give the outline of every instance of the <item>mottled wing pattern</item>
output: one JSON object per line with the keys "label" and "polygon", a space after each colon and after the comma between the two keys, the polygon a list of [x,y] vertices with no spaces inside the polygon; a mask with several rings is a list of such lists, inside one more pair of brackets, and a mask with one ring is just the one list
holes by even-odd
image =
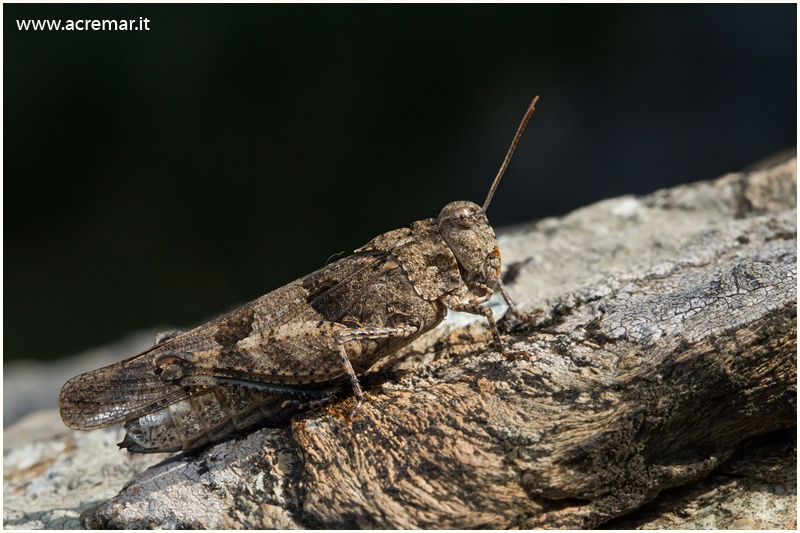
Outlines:
{"label": "mottled wing pattern", "polygon": [[267,391],[279,391],[306,390],[308,385],[319,384],[343,375],[344,371],[336,342],[336,334],[348,331],[351,326],[342,322],[347,317],[352,320],[361,314],[353,307],[364,301],[366,291],[373,290],[382,277],[400,266],[386,252],[364,252],[335,263],[327,269],[313,273],[282,289],[281,301],[294,303],[275,310],[264,309],[273,299],[254,306],[254,316],[229,320],[225,324],[250,324],[251,332],[245,335],[227,333],[223,336],[232,342],[227,346],[222,343],[207,351],[198,350],[180,358],[191,362],[176,370],[183,376],[182,383],[195,385],[213,383],[236,383]]}
{"label": "mottled wing pattern", "polygon": [[166,384],[153,372],[153,353],[159,347],[154,347],[132,358],[71,378],[62,388],[59,400],[61,416],[65,424],[74,429],[88,430],[114,425],[130,418],[138,417],[186,398],[187,394],[181,386]]}
{"label": "mottled wing pattern", "polygon": [[[386,270],[388,254],[381,252],[364,252],[338,261],[207,323],[121,362],[82,374],[68,381],[62,389],[59,402],[64,423],[73,429],[92,429],[109,426],[145,415],[187,398],[193,388],[178,382],[169,383],[156,374],[156,361],[163,357],[175,354],[201,369],[203,375],[237,376],[246,384],[252,371],[261,379],[273,372],[259,372],[259,368],[244,368],[232,374],[225,361],[215,360],[220,354],[237,355],[236,343],[249,337],[254,324],[263,338],[268,339],[290,323],[308,321],[334,321],[344,313],[358,295],[357,279],[371,278]],[[330,351],[297,346],[297,351],[278,365],[286,365],[286,373],[291,375],[305,368],[331,364],[328,360],[333,357]],[[277,384],[287,382],[278,378],[273,381]],[[271,356],[262,357],[269,363]],[[323,342],[324,338],[312,342]]]}

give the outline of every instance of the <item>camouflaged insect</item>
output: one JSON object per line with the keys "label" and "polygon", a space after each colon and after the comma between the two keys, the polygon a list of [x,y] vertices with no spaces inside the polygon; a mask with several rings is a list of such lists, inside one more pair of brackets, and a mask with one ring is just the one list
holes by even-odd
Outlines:
{"label": "camouflaged insect", "polygon": [[126,436],[120,446],[136,453],[189,450],[226,437],[235,432],[292,416],[298,397],[323,398],[348,381],[360,406],[363,396],[357,377],[379,360],[395,352],[441,323],[448,309],[485,316],[497,347],[507,358],[528,357],[527,352],[510,352],[502,345],[491,309],[485,305],[497,284],[513,312],[521,319],[499,280],[501,260],[495,235],[484,213],[538,98],[528,109],[483,207],[464,200],[447,204],[437,218],[415,222],[409,227],[386,232],[348,256],[205,324],[185,332],[168,332],[157,337],[155,346],[128,359],[72,378],[61,388],[60,405],[62,419],[71,429],[90,430],[125,422]]}

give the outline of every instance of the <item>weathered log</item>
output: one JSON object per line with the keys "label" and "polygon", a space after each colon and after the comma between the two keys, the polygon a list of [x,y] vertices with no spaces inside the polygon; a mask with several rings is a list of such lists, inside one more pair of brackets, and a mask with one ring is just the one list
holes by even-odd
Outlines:
{"label": "weathered log", "polygon": [[[524,310],[543,309],[537,324],[520,324],[509,315],[501,321],[515,349],[527,349],[535,355],[529,360],[507,361],[493,350],[483,322],[455,319],[370,371],[361,381],[369,397],[356,420],[347,419],[348,400],[295,417],[290,427],[264,429],[192,454],[179,454],[136,475],[117,496],[83,513],[83,524],[94,527],[309,528],[592,528],[631,513],[670,488],[700,482],[752,439],[796,425],[796,157],[767,168],[658,192],[642,198],[626,197],[601,202],[557,219],[547,219],[501,236],[500,243],[512,293]],[[632,518],[622,526],[635,527],[649,522]],[[73,512],[98,501],[86,498]]]}

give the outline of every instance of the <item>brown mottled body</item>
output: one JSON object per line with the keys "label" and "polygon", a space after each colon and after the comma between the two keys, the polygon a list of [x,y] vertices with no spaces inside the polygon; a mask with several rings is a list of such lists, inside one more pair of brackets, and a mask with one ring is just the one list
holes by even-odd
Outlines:
{"label": "brown mottled body", "polygon": [[[398,254],[407,258],[410,264],[428,265],[447,256],[455,265],[455,259],[440,237],[438,246],[423,248],[410,231],[382,235],[352,256],[329,265],[198,328],[169,338],[134,358],[75,377],[66,384],[61,395],[62,416],[68,425],[81,429],[100,427],[132,418],[126,425],[128,448],[134,451],[163,451],[194,448],[281,414],[283,402],[301,394],[317,396],[346,375],[337,343],[341,342],[355,373],[362,373],[382,358],[438,325],[447,313],[441,301],[421,299],[397,257],[388,250],[399,245]],[[427,230],[437,222],[432,218],[414,225]],[[372,330],[384,330],[396,327],[394,334],[369,335]],[[412,272],[425,285],[426,274],[411,266]],[[459,288],[459,278],[450,279],[451,290]]]}
{"label": "brown mottled body", "polygon": [[444,318],[448,308],[486,317],[499,350],[510,359],[526,352],[509,352],[503,347],[490,308],[484,305],[499,282],[500,256],[496,239],[484,211],[518,138],[534,107],[532,103],[483,208],[473,203],[464,201],[447,204],[437,219],[427,219],[377,237],[348,257],[337,261],[195,329],[162,337],[153,347],[130,359],[74,377],[63,386],[60,397],[61,417],[70,428],[91,429],[126,422],[127,435],[122,445],[132,451],[147,452],[194,448],[269,419],[286,415],[286,401],[298,396],[321,397],[348,379],[360,404],[363,397],[356,375],[438,325]]}

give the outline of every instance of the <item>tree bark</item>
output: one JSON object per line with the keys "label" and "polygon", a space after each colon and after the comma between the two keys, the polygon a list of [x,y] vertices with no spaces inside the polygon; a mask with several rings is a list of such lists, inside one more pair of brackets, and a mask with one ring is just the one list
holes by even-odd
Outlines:
{"label": "tree bark", "polygon": [[350,399],[304,413],[288,427],[264,429],[192,454],[179,454],[136,475],[118,495],[83,513],[83,525],[94,527],[309,528],[596,528],[616,518],[622,527],[659,527],[632,513],[677,486],[705,484],[737,450],[768,445],[771,434],[780,435],[784,455],[796,454],[796,440],[779,431],[796,426],[796,161],[795,157],[769,167],[636,197],[607,200],[557,219],[546,219],[499,236],[509,289],[523,311],[543,310],[535,323],[520,323],[509,313],[499,322],[510,346],[533,353],[529,360],[507,361],[494,350],[483,320],[452,317],[440,328],[374,368],[361,380],[368,397],[355,420],[348,419]]}

